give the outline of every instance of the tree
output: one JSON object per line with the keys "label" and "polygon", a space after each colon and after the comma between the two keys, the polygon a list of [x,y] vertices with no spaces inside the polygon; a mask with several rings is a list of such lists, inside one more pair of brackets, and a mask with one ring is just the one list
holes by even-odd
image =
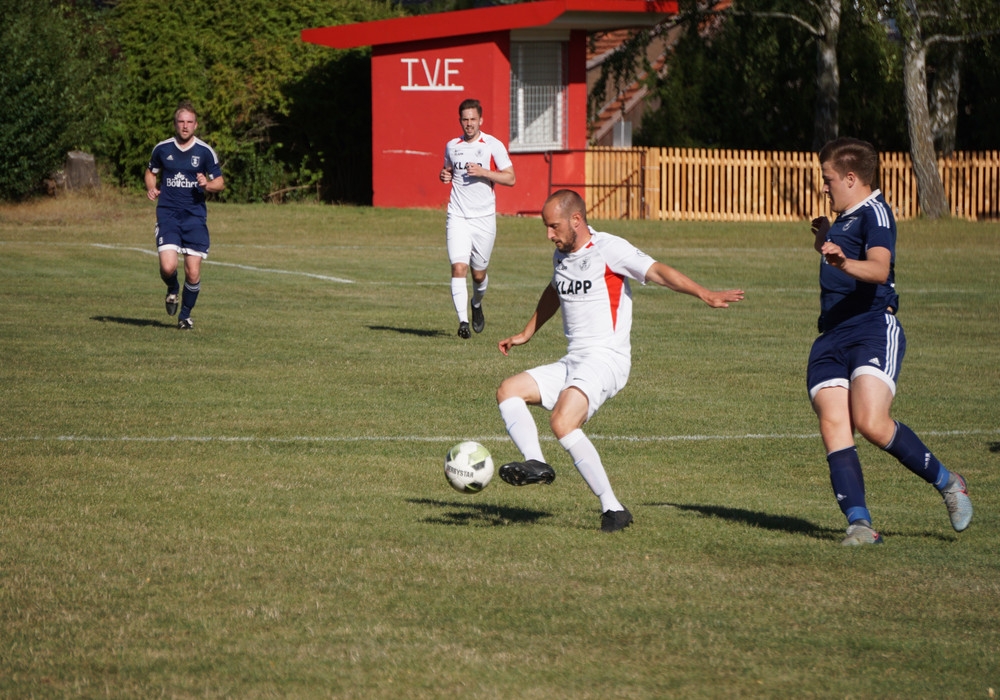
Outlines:
{"label": "tree", "polygon": [[[878,21],[888,14],[898,27],[903,51],[903,81],[911,155],[923,215],[933,219],[947,216],[950,210],[936,162],[935,145],[935,113],[937,117],[938,143],[947,146],[954,143],[953,129],[958,120],[950,112],[957,113],[959,70],[954,63],[961,61],[961,52],[955,49],[966,42],[997,33],[1000,23],[993,0],[890,0],[885,7],[869,4],[864,9],[872,21]],[[937,44],[952,45],[946,53],[945,69],[939,72],[936,107],[933,114],[928,89],[928,53]]]}
{"label": "tree", "polygon": [[793,22],[803,28],[816,43],[816,88],[812,148],[817,151],[828,141],[838,137],[839,122],[840,76],[838,61],[838,42],[841,22],[842,0],[808,0],[803,3],[797,3],[788,11],[780,9],[782,3],[772,3],[770,10],[755,3],[734,0],[731,12],[736,16],[743,15]]}
{"label": "tree", "polygon": [[1000,92],[995,87],[1000,84],[1000,37],[994,36],[969,44],[964,52],[961,81],[962,90],[959,96],[958,123],[956,142],[956,149],[971,150],[1000,149]]}
{"label": "tree", "polygon": [[43,179],[62,165],[68,150],[81,147],[91,140],[100,118],[100,111],[96,97],[99,93],[103,65],[98,34],[91,31],[85,17],[73,12],[72,7],[60,2],[22,2],[18,0],[0,0],[4,21],[0,28],[0,100],[4,105],[4,118],[0,125],[0,199],[22,199],[38,189]]}
{"label": "tree", "polygon": [[[216,0],[200,7],[196,18],[161,0],[118,0],[108,22],[118,44],[117,88],[101,155],[110,162],[121,184],[138,183],[153,145],[170,134],[172,114],[179,100],[192,99],[199,113],[200,132],[217,150],[227,173],[227,189],[221,198],[232,201],[264,201],[280,196],[313,195],[319,187],[327,200],[370,199],[370,187],[359,195],[355,166],[360,156],[370,160],[370,127],[359,128],[353,117],[370,113],[370,102],[364,101],[368,83],[364,50],[340,51],[301,42],[300,31],[305,28],[379,19],[400,14],[387,3],[367,0]],[[336,133],[344,152],[331,151],[339,142],[324,131],[345,128],[353,131]],[[342,61],[354,70],[346,77],[335,65]],[[326,104],[326,111],[311,109],[310,104]]]}
{"label": "tree", "polygon": [[659,105],[657,110],[645,116],[635,138],[638,144],[697,147],[804,149],[812,142],[813,98],[815,91],[815,53],[810,43],[802,40],[802,28],[796,24],[749,16],[738,19],[703,12],[704,5],[689,2],[682,6],[682,34],[671,50],[664,75],[654,77],[651,87]]}

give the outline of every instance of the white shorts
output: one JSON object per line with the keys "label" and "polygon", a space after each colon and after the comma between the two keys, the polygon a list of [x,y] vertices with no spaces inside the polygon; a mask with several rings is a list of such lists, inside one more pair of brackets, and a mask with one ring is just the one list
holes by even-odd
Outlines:
{"label": "white shorts", "polygon": [[450,264],[458,263],[467,264],[474,270],[484,270],[488,267],[496,236],[496,219],[494,215],[469,219],[448,213],[446,231],[447,248]]}
{"label": "white shorts", "polygon": [[631,364],[630,359],[617,353],[595,351],[584,356],[578,355],[566,355],[557,362],[530,369],[526,372],[534,379],[539,389],[542,406],[551,411],[562,391],[571,386],[580,389],[588,398],[588,420],[594,415],[601,405],[625,387],[629,377]]}

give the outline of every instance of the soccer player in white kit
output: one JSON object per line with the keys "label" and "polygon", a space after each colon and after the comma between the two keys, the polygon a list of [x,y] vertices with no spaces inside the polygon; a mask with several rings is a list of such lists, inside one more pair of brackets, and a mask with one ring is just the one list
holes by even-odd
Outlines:
{"label": "soccer player in white kit", "polygon": [[542,293],[532,317],[521,332],[498,342],[500,351],[506,356],[513,347],[527,343],[539,328],[561,308],[568,351],[558,362],[523,371],[502,381],[497,393],[498,407],[509,435],[526,460],[503,465],[498,473],[505,482],[516,485],[553,482],[555,471],[544,461],[536,425],[527,405],[539,405],[551,411],[550,428],[602,505],[601,530],[612,533],[631,525],[632,515],[616,498],[597,450],[581,428],[600,406],[624,387],[630,374],[632,302],[629,279],[653,283],[699,298],[713,308],[724,308],[744,298],[743,290],[710,291],[678,271],[647,256],[623,238],[589,228],[584,201],[575,191],[559,190],[547,199],[541,213],[548,239],[555,245],[553,278]]}
{"label": "soccer player in white kit", "polygon": [[486,326],[481,302],[488,286],[487,270],[496,236],[495,184],[515,185],[515,173],[507,150],[499,140],[482,132],[482,106],[478,100],[468,99],[459,104],[459,113],[463,136],[452,139],[446,145],[444,163],[439,175],[441,182],[452,184],[447,216],[447,247],[451,269],[451,294],[459,322],[458,335],[465,340],[471,337],[468,312],[469,300],[466,277],[471,267],[473,283],[472,310],[472,330],[479,334]]}

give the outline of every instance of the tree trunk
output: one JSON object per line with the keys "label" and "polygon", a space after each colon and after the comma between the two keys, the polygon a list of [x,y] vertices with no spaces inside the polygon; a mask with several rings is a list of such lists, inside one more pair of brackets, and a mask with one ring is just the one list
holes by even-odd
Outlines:
{"label": "tree trunk", "polygon": [[912,13],[910,17],[912,25],[903,37],[903,69],[904,87],[911,155],[917,183],[920,207],[923,214],[931,220],[947,216],[950,210],[940,175],[937,169],[927,91],[926,60],[926,47],[922,39],[918,13],[911,0],[906,0],[907,9]]}
{"label": "tree trunk", "polygon": [[839,131],[839,96],[840,80],[837,56],[842,0],[824,0],[820,8],[820,23],[824,29],[824,35],[817,37],[817,71],[816,75],[817,89],[814,118],[813,143],[813,150],[818,151],[829,141],[837,138]]}
{"label": "tree trunk", "polygon": [[963,46],[959,44],[947,48],[941,65],[932,82],[930,108],[931,112],[934,144],[939,152],[946,156],[950,156],[955,151],[958,114],[958,106],[961,78],[961,70],[964,54]]}

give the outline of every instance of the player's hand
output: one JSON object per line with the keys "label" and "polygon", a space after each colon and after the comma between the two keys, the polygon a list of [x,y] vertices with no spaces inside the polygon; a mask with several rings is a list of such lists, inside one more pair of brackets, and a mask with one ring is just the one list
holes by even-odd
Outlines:
{"label": "player's hand", "polygon": [[477,163],[470,163],[466,166],[466,170],[469,175],[475,177],[487,178],[488,177],[487,173],[490,171]]}
{"label": "player's hand", "polygon": [[158,197],[160,193],[159,189],[154,187],[154,188],[147,190],[147,196],[151,201],[155,201]]}
{"label": "player's hand", "polygon": [[713,308],[728,308],[729,304],[738,302],[744,299],[744,290],[727,290],[723,291],[711,291],[704,300],[707,304]]}
{"label": "player's hand", "polygon": [[825,237],[830,228],[830,220],[825,216],[820,216],[813,219],[811,223],[811,234]]}
{"label": "player's hand", "polygon": [[825,258],[827,263],[839,269],[843,269],[846,263],[847,259],[840,246],[830,241],[825,241],[819,251]]}
{"label": "player's hand", "polygon": [[452,168],[442,168],[439,175],[440,180],[444,183],[448,183],[452,181],[453,175]]}
{"label": "player's hand", "polygon": [[529,338],[522,333],[499,341],[498,346],[501,353],[506,356],[509,354],[510,349],[515,346],[522,345],[528,342]]}
{"label": "player's hand", "polygon": [[203,189],[206,187],[209,181],[204,173],[199,172],[196,176],[196,179],[199,187]]}

